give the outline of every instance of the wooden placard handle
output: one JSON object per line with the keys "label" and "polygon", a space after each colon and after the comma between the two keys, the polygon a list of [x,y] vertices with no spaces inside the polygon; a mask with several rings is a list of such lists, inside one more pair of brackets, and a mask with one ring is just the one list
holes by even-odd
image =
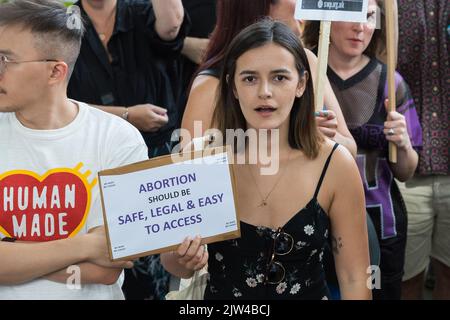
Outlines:
{"label": "wooden placard handle", "polygon": [[[395,111],[396,109],[395,77],[396,57],[395,25],[394,6],[393,1],[385,1],[386,26],[387,32],[386,30],[387,37],[386,41],[387,51],[387,75],[388,87],[389,111]],[[392,163],[397,163],[397,148],[395,144],[389,141],[389,161]]]}
{"label": "wooden placard handle", "polygon": [[318,46],[318,64],[315,85],[315,111],[319,111],[323,110],[324,102],[324,93],[325,81],[327,74],[328,60],[328,56],[330,39],[331,21],[321,21],[320,26],[320,34]]}

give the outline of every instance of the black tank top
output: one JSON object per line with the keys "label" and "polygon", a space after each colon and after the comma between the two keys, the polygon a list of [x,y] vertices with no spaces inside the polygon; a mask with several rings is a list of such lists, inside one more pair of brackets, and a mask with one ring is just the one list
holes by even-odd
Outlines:
{"label": "black tank top", "polygon": [[[323,251],[328,242],[330,223],[329,218],[318,202],[317,197],[323,180],[332,156],[339,144],[335,144],[325,164],[313,197],[305,207],[299,211],[283,226],[277,230],[265,227],[252,225],[241,221],[241,238],[209,244],[208,248],[209,254],[208,268],[210,276],[205,292],[204,300],[223,299],[323,299],[329,299],[329,292],[325,279],[323,264]],[[275,266],[278,276],[271,281],[267,277],[269,266]],[[273,255],[277,245],[286,246],[286,250],[277,251],[282,254]],[[280,233],[284,235],[285,243],[278,241]]]}
{"label": "black tank top", "polygon": [[199,72],[198,75],[203,75],[210,76],[214,77],[218,79],[220,78],[220,74],[221,70],[220,68],[208,68],[210,69],[206,69]]}

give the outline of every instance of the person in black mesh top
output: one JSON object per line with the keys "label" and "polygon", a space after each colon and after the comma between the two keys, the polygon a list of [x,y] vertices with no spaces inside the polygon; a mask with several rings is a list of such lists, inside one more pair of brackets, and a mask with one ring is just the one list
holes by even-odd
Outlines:
{"label": "person in black mesh top", "polygon": [[[357,161],[365,191],[367,210],[374,223],[379,238],[381,253],[380,269],[381,287],[373,290],[374,299],[400,299],[406,241],[407,221],[406,208],[394,178],[404,182],[412,177],[419,161],[416,149],[422,146],[422,133],[413,101],[408,86],[399,74],[395,73],[396,101],[397,111],[387,113],[387,83],[386,72],[387,66],[376,59],[375,55],[380,49],[380,41],[383,37],[383,1],[370,0],[368,10],[368,23],[358,23],[336,22],[332,23],[328,65],[328,76],[343,111],[347,124],[358,146]],[[306,46],[313,48],[317,45],[318,33],[314,35],[312,30],[317,29],[313,22],[307,22],[304,38]],[[388,141],[395,143],[398,151],[398,162],[394,164],[388,161]],[[381,19],[377,22],[377,11],[381,12]],[[377,24],[381,24],[381,29],[376,28]]]}
{"label": "person in black mesh top", "polygon": [[[206,253],[200,243],[200,238],[184,241],[174,252],[161,255],[163,265],[171,272],[180,277],[190,277],[194,271],[208,263],[209,278],[204,299],[326,299],[330,297],[323,267],[324,248],[332,238],[338,277],[343,299],[370,299],[371,293],[367,286],[367,270],[369,260],[363,189],[356,163],[348,150],[320,134],[314,117],[313,90],[310,68],[305,51],[298,37],[283,23],[265,19],[242,30],[230,44],[224,57],[213,121],[220,133],[228,129],[245,131],[259,137],[268,130],[271,142],[250,140],[241,148],[235,149],[236,203],[240,218],[241,238],[208,244]],[[279,170],[271,175],[261,175],[260,169],[264,168],[261,157],[252,159],[255,143],[262,152],[279,150]],[[215,141],[226,144],[226,137]],[[242,156],[246,161],[237,162]]]}

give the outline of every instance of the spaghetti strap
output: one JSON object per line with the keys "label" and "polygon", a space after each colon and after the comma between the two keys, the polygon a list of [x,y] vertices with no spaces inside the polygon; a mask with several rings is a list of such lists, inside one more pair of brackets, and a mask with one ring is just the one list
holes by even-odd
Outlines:
{"label": "spaghetti strap", "polygon": [[320,190],[320,188],[324,178],[333,154],[339,145],[340,144],[336,143],[335,144],[327,159],[321,174],[316,190],[314,195],[314,199],[316,199]]}

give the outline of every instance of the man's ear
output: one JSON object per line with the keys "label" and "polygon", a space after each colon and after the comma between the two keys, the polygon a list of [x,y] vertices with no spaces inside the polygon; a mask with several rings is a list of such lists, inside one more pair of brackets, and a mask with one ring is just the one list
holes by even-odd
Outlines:
{"label": "man's ear", "polygon": [[50,72],[50,76],[49,80],[50,84],[60,83],[61,82],[65,82],[67,79],[69,73],[69,69],[68,65],[64,62],[63,61],[59,61],[54,63],[51,62],[49,63],[51,68]]}

